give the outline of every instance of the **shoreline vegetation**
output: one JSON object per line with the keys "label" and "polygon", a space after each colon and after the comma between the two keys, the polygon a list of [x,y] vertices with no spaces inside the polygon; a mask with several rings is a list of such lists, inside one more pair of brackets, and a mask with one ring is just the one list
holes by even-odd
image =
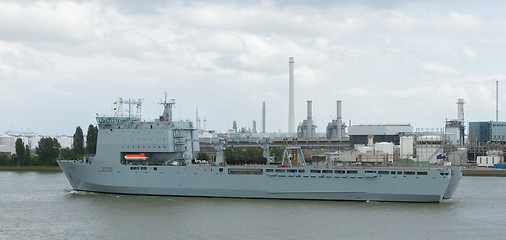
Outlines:
{"label": "shoreline vegetation", "polygon": [[501,177],[506,177],[506,169],[490,168],[465,168],[461,171],[463,172],[463,176],[482,176]]}
{"label": "shoreline vegetation", "polygon": [[58,166],[12,166],[0,166],[0,171],[8,171],[25,172],[29,171],[46,172],[62,172],[61,168]]}
{"label": "shoreline vegetation", "polygon": [[[480,176],[501,177],[506,177],[506,169],[486,168],[463,168],[463,176]],[[21,167],[13,166],[0,166],[0,171],[11,171],[24,172],[28,171],[45,172],[52,172],[56,173],[59,172],[63,172],[59,166],[19,166]]]}

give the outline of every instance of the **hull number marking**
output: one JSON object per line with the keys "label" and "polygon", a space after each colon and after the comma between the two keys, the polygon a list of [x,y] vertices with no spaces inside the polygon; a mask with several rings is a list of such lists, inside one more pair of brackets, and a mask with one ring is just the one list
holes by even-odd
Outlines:
{"label": "hull number marking", "polygon": [[113,168],[111,167],[99,167],[98,170],[98,172],[113,172]]}

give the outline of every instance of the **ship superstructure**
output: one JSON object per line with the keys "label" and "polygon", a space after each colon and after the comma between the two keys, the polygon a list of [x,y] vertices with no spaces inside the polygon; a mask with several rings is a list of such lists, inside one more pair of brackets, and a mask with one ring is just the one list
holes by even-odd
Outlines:
{"label": "ship superstructure", "polygon": [[[97,142],[97,148],[96,155],[89,159],[92,163],[101,164],[114,164],[113,159],[119,159],[118,163],[122,165],[178,165],[183,163],[192,159],[194,152],[199,151],[198,136],[192,122],[186,121],[172,121],[172,107],[175,103],[174,99],[168,102],[166,99],[160,103],[164,107],[164,111],[157,121],[146,122],[142,121],[139,115],[129,114],[125,117],[124,114],[117,114],[111,117],[97,117],[97,122],[99,130]],[[137,104],[137,109],[141,104]]]}
{"label": "ship superstructure", "polygon": [[165,110],[157,121],[141,121],[140,116],[117,114],[111,117],[96,117],[99,129],[96,155],[87,157],[81,161],[67,160],[57,160],[73,189],[83,191],[125,194],[220,197],[293,199],[378,201],[438,202],[445,198],[451,198],[456,189],[461,176],[461,166],[444,167],[409,168],[403,167],[368,167],[306,166],[302,156],[298,157],[296,147],[287,144],[283,164],[277,165],[247,165],[239,166],[227,165],[217,158],[219,164],[192,164],[195,153],[199,151],[198,135],[192,122],[186,121],[173,121],[171,110],[175,100],[161,102]]}

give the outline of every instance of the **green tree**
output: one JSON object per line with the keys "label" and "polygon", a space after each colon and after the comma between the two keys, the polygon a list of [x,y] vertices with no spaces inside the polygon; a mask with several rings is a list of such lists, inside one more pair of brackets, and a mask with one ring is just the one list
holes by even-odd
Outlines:
{"label": "green tree", "polygon": [[262,149],[258,148],[248,148],[245,150],[235,147],[229,147],[225,149],[224,154],[225,159],[232,156],[237,157],[249,158],[256,157],[262,157],[263,153]]}
{"label": "green tree", "polygon": [[270,147],[271,156],[272,154],[276,157],[281,158],[283,154],[283,150],[281,148],[275,147]]}
{"label": "green tree", "polygon": [[244,156],[248,158],[257,157],[262,157],[263,155],[263,150],[261,148],[257,148],[249,147],[244,152]]}
{"label": "green tree", "polygon": [[84,145],[84,141],[83,132],[80,126],[79,126],[75,128],[77,129],[76,130],[73,136],[73,150],[75,154],[78,157],[83,156],[85,152]]}
{"label": "green tree", "polygon": [[25,145],[25,152],[24,156],[21,159],[21,165],[25,166],[34,165],[31,162],[31,158],[30,149],[28,145]]}
{"label": "green tree", "polygon": [[62,148],[60,149],[59,158],[61,155],[61,159],[68,160],[75,160],[77,159],[75,155],[73,150],[67,147],[66,148]]}
{"label": "green tree", "polygon": [[16,155],[19,157],[24,157],[25,153],[25,147],[23,142],[21,138],[17,138],[15,143],[15,147]]}
{"label": "green tree", "polygon": [[200,160],[209,160],[211,159],[209,155],[210,154],[208,154],[205,152],[199,152],[197,156],[197,159]]}
{"label": "green tree", "polygon": [[240,149],[236,147],[227,147],[224,152],[224,158],[226,159],[230,157],[243,157],[243,151]]}
{"label": "green tree", "polygon": [[36,149],[36,153],[38,156],[39,163],[43,165],[56,165],[56,160],[58,156],[61,146],[58,142],[56,138],[46,137],[48,138],[41,138]]}
{"label": "green tree", "polygon": [[16,153],[13,157],[13,158],[17,164],[17,166],[21,166],[23,162],[25,154],[25,149],[24,144],[21,138],[17,138],[15,144],[15,149]]}
{"label": "green tree", "polygon": [[96,154],[97,141],[98,133],[98,128],[93,126],[94,125],[90,124],[87,131],[86,144],[86,153],[91,154]]}
{"label": "green tree", "polygon": [[25,148],[25,156],[26,158],[30,158],[31,154],[30,155],[30,150],[29,145],[26,145]]}
{"label": "green tree", "polygon": [[14,166],[16,164],[14,160],[12,158],[10,159],[5,155],[1,155],[0,153],[0,166]]}

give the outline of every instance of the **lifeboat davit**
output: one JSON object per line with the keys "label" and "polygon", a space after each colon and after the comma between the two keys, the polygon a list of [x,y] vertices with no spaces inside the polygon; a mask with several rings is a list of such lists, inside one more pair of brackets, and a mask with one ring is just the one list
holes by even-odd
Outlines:
{"label": "lifeboat davit", "polygon": [[148,157],[147,153],[142,153],[138,154],[126,154],[124,157],[125,159],[130,161],[143,160],[147,160],[148,158]]}

